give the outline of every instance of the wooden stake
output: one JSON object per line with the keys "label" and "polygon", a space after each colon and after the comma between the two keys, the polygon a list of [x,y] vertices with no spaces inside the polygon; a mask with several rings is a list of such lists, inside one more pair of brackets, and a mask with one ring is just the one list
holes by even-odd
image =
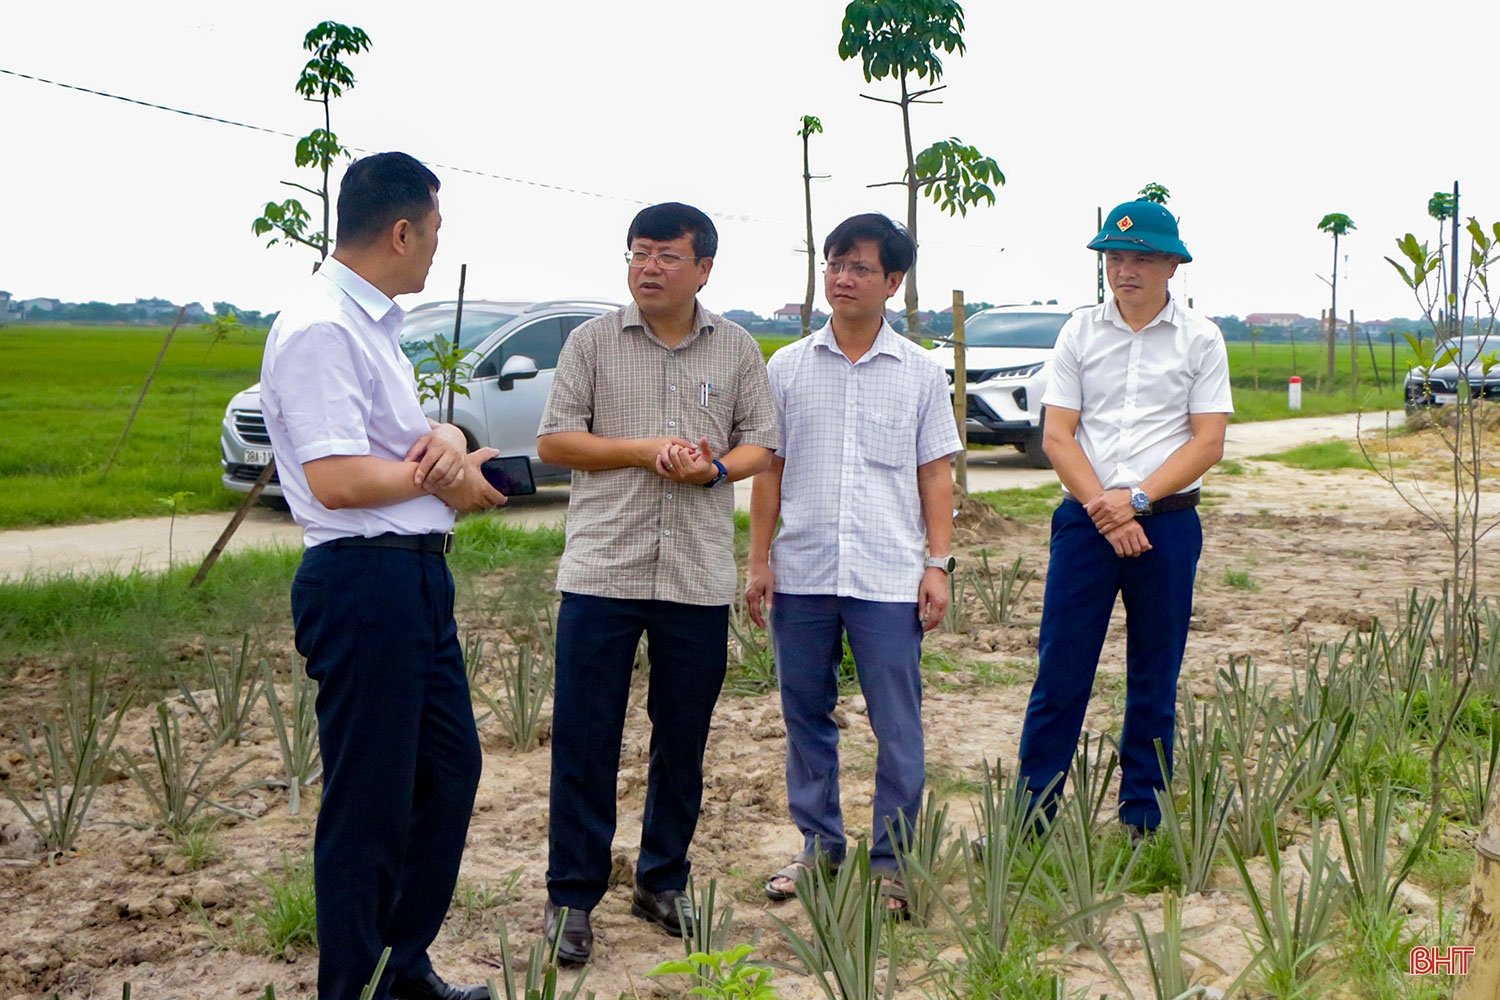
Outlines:
{"label": "wooden stake", "polygon": [[966,317],[963,290],[954,290],[952,294],[953,308],[952,342],[954,354],[954,386],[953,399],[954,413],[961,444],[955,463],[956,480],[963,494],[967,495],[967,447],[966,416],[967,408],[966,385],[965,326]]}
{"label": "wooden stake", "polygon": [[185,315],[186,306],[182,306],[163,343],[155,362],[147,376],[132,410],[100,477],[102,481],[107,477],[124,445],[155,376],[162,364],[170,344]]}

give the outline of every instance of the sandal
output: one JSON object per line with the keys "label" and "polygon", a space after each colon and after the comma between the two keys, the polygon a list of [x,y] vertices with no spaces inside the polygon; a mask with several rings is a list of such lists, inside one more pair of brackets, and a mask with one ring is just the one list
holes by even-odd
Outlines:
{"label": "sandal", "polygon": [[900,876],[893,873],[880,873],[879,878],[879,895],[889,917],[903,921],[910,919],[909,901],[906,887]]}
{"label": "sandal", "polygon": [[[796,888],[802,879],[812,874],[813,858],[806,854],[799,854],[787,865],[774,873],[767,881],[764,886],[765,895],[770,901],[779,902],[796,898],[797,894]],[[779,880],[785,880],[793,883],[790,890],[776,888],[774,884]],[[830,873],[837,874],[838,864],[832,864],[829,869]]]}

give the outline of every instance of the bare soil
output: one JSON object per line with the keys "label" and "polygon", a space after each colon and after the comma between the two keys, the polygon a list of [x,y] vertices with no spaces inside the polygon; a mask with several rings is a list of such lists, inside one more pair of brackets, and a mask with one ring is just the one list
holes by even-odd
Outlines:
{"label": "bare soil", "polygon": [[[256,818],[228,820],[218,835],[223,856],[194,871],[168,838],[152,830],[145,799],[121,774],[101,788],[76,850],[49,864],[11,803],[0,805],[0,998],[114,998],[129,981],[137,998],[259,997],[273,983],[280,998],[313,996],[317,954],[302,948],[274,956],[261,951],[251,913],[267,894],[260,879],[311,849],[316,791],[297,816],[288,816],[286,793],[264,787],[236,795],[230,802]],[[1442,537],[1379,478],[1364,471],[1309,472],[1246,459],[1242,473],[1212,475],[1202,511],[1206,538],[1183,683],[1199,695],[1212,692],[1214,673],[1233,657],[1254,657],[1266,677],[1288,672],[1289,647],[1345,635],[1395,611],[1411,588],[1436,593],[1446,569]],[[783,785],[784,733],[776,697],[723,696],[708,749],[706,801],[692,856],[698,879],[718,878],[722,900],[734,905],[734,940],[759,939],[759,958],[792,961],[773,916],[801,926],[799,904],[769,904],[760,887],[799,847],[799,836],[786,817]],[[504,921],[514,952],[523,954],[541,930],[546,854],[548,747],[516,754],[489,723],[481,726],[486,761],[461,878],[471,903],[456,904],[432,954],[450,982],[476,982],[499,972],[498,923]],[[1025,591],[1017,625],[991,626],[971,596],[964,631],[932,633],[927,645],[959,664],[955,671],[930,678],[924,710],[933,787],[952,788],[953,819],[973,828],[960,779],[978,779],[983,762],[1013,764],[1035,656],[1041,580]],[[601,997],[677,995],[680,985],[645,976],[659,961],[681,956],[681,945],[629,915],[630,874],[639,835],[649,736],[642,699],[630,711],[621,770],[613,885],[594,915],[597,945],[586,985]],[[1185,918],[1206,982],[1223,987],[1247,964],[1249,915],[1227,870],[1215,891],[1185,901]],[[11,660],[0,688],[0,773],[25,786],[14,728],[53,713],[58,701],[55,663]],[[970,566],[984,548],[996,565],[1016,558],[1042,573],[1047,559],[1046,528],[970,507],[960,515],[958,554]],[[852,837],[869,833],[874,747],[857,694],[843,701],[844,806]],[[1096,735],[1117,729],[1123,694],[1123,624],[1117,613],[1086,724]],[[1115,960],[1128,977],[1142,976],[1145,962],[1128,923],[1133,912],[1160,927],[1161,896],[1135,897],[1109,923]],[[250,754],[262,759],[241,775],[268,776],[275,770],[274,736],[261,709],[243,746],[223,751],[221,767]],[[1096,958],[1070,953],[1069,987],[1091,996],[1114,995]],[[1402,479],[1424,481],[1435,496],[1443,481],[1422,447],[1403,445]],[[131,709],[120,743],[139,756],[148,745],[152,706]],[[947,945],[916,945],[918,969],[905,971],[898,996],[920,997],[916,972]],[[811,981],[788,970],[775,977],[785,998],[814,997]],[[1433,916],[1433,903],[1418,891],[1410,895],[1418,923]],[[287,639],[271,647],[284,670],[296,666]]]}

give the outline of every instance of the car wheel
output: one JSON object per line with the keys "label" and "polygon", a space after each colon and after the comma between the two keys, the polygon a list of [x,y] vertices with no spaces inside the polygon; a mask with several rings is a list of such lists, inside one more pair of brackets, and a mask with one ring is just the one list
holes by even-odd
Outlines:
{"label": "car wheel", "polygon": [[1045,418],[1045,411],[1038,426],[1028,431],[1021,447],[1029,467],[1036,469],[1052,469],[1052,464],[1045,452],[1043,446],[1043,441]]}

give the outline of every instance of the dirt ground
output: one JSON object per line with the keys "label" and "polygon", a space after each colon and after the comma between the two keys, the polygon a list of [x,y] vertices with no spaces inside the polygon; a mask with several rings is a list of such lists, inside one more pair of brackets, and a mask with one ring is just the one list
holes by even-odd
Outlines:
{"label": "dirt ground", "polygon": [[[312,997],[317,955],[304,950],[273,957],[244,951],[252,908],[266,893],[258,877],[309,851],[315,807],[289,817],[285,792],[259,788],[232,801],[257,818],[227,824],[219,834],[224,857],[192,871],[166,837],[146,829],[146,805],[132,782],[122,779],[102,786],[76,851],[48,865],[12,805],[0,799],[0,1000],[58,994],[64,1000],[117,997],[128,980],[137,999],[260,996],[271,982],[282,998]],[[1358,471],[1306,472],[1273,463],[1246,460],[1209,478],[1195,620],[1183,673],[1185,686],[1205,695],[1229,657],[1254,657],[1265,677],[1288,671],[1288,647],[1342,636],[1375,616],[1390,617],[1412,587],[1435,592],[1445,571],[1442,538],[1374,474]],[[721,897],[734,905],[733,941],[759,939],[758,958],[792,960],[772,917],[802,922],[799,904],[767,904],[760,885],[799,848],[799,836],[786,817],[783,783],[784,730],[775,696],[726,696],[720,702],[708,751],[706,800],[692,858],[698,879],[718,878]],[[459,886],[491,890],[485,904],[456,905],[432,951],[438,968],[452,982],[475,982],[499,973],[498,921],[506,923],[513,952],[524,953],[541,931],[546,855],[547,747],[517,755],[485,725],[485,766]],[[961,666],[929,682],[924,709],[933,785],[978,777],[983,761],[1013,764],[1035,655],[1041,581],[1025,591],[1018,625],[932,633],[927,644]],[[621,770],[614,884],[594,915],[596,947],[586,986],[602,998],[675,995],[677,985],[645,977],[657,962],[681,956],[681,945],[629,914],[630,874],[639,834],[649,735],[642,702],[630,712]],[[1226,870],[1216,890],[1184,901],[1185,922],[1197,951],[1214,959],[1203,971],[1210,984],[1227,985],[1248,961],[1248,912]],[[984,547],[998,564],[1020,557],[1040,573],[1046,569],[1046,529],[970,508],[961,515],[956,552],[970,566]],[[14,727],[56,703],[50,664],[11,662],[0,695],[0,769],[20,776]],[[875,750],[857,694],[843,701],[844,806],[852,837],[868,832]],[[1116,614],[1087,724],[1097,734],[1118,724],[1124,626]],[[1160,927],[1161,896],[1134,898],[1110,922],[1122,972],[1138,977],[1145,961],[1128,928],[1132,911]],[[243,747],[225,756],[260,755],[245,775],[270,774],[276,757],[272,732],[262,710]],[[1087,954],[1074,953],[1068,986],[1095,997],[1116,991]],[[130,711],[120,742],[138,754],[149,744],[150,705]],[[775,975],[783,998],[815,997],[812,982],[788,970]],[[969,806],[961,796],[952,799],[954,824],[973,827]],[[1426,477],[1417,446],[1402,445],[1419,460],[1397,475]],[[904,980],[898,996],[920,997],[920,988]],[[1433,904],[1416,893],[1418,919]]]}

